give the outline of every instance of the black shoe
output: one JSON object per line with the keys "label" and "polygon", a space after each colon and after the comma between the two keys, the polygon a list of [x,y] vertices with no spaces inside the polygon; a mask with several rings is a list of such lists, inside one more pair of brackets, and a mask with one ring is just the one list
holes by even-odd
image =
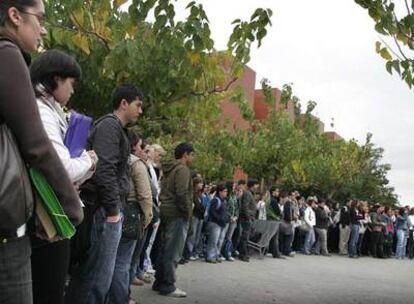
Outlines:
{"label": "black shoe", "polygon": [[158,284],[154,282],[152,286],[152,290],[158,292],[160,291],[160,288]]}
{"label": "black shoe", "polygon": [[239,258],[240,260],[245,262],[249,262],[250,260],[248,256],[239,256]]}
{"label": "black shoe", "polygon": [[286,258],[280,255],[274,255],[273,258],[278,259],[286,259]]}

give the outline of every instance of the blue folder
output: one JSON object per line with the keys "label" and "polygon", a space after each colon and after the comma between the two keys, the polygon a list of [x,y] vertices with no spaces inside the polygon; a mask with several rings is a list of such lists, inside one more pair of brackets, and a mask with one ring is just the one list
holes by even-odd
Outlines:
{"label": "blue folder", "polygon": [[92,123],[92,118],[76,112],[72,112],[70,117],[69,124],[64,141],[65,146],[69,149],[71,157],[74,158],[79,157],[85,149],[89,133]]}

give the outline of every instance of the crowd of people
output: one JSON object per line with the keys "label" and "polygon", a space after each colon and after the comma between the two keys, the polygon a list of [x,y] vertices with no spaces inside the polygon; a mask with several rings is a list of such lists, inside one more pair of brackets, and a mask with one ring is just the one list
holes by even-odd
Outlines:
{"label": "crowd of people", "polygon": [[258,191],[260,185],[256,180],[242,181],[237,183],[229,182],[219,185],[205,185],[200,188],[198,196],[194,201],[194,210],[203,210],[194,212],[192,226],[189,233],[181,262],[183,263],[203,257],[208,263],[216,263],[224,261],[234,261],[235,256],[244,261],[249,262],[245,244],[259,237],[249,226],[255,220],[275,221],[279,223],[279,228],[268,244],[267,252],[275,258],[293,257],[297,254],[329,256],[334,253],[354,258],[365,256],[402,259],[406,257],[413,260],[414,248],[413,236],[414,228],[414,209],[407,206],[395,209],[354,199],[350,200],[342,205],[314,196],[309,196],[305,199],[298,191],[287,192],[271,186],[268,191]]}
{"label": "crowd of people", "polygon": [[[413,257],[414,210],[406,207],[396,210],[351,199],[343,208],[315,196],[304,198],[296,191],[287,193],[274,187],[262,192],[257,180],[208,184],[190,169],[196,152],[190,143],[180,143],[172,151],[166,152],[160,145],[149,142],[128,126],[135,124],[143,110],[144,93],[133,84],[122,84],[115,88],[111,97],[112,112],[96,120],[91,128],[85,149],[74,157],[65,140],[73,113],[65,109],[74,91],[75,83],[81,81],[82,71],[75,58],[61,51],[51,50],[42,53],[32,63],[29,53],[37,49],[45,30],[45,10],[42,0],[1,0],[0,5],[0,278],[0,303],[14,304],[47,303],[59,304],[96,303],[137,303],[131,296],[131,286],[152,283],[152,289],[162,295],[173,297],[185,297],[187,293],[176,287],[176,266],[200,258],[212,264],[238,259],[248,263],[250,258],[249,242],[258,237],[252,227],[256,220],[278,222],[278,229],[269,242],[267,250],[274,258],[292,257],[298,252],[328,256],[335,251],[353,258],[366,255],[382,258],[394,256],[402,260],[408,251],[409,258]],[[76,227],[76,235],[70,240],[57,234],[50,236],[41,217],[41,200],[33,194],[26,168],[37,168],[54,191],[66,215]]]}

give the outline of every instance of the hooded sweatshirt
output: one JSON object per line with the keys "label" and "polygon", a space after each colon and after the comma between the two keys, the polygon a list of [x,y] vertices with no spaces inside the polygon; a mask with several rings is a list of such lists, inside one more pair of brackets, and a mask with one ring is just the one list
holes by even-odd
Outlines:
{"label": "hooded sweatshirt", "polygon": [[189,167],[184,164],[179,160],[170,160],[168,159],[162,162],[162,166],[163,176],[161,182],[161,190],[159,198],[161,203],[160,212],[162,221],[170,221],[179,218],[190,219],[192,215],[192,206],[193,194],[191,174]]}

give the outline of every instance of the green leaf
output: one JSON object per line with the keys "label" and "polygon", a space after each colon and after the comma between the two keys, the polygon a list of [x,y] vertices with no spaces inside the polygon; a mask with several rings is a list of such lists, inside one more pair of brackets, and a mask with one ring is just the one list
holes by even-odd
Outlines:
{"label": "green leaf", "polygon": [[392,73],[393,61],[387,61],[386,65],[386,69],[388,72],[388,73],[392,75]]}
{"label": "green leaf", "polygon": [[196,1],[192,1],[186,6],[186,10],[187,9],[195,5]]}
{"label": "green leaf", "polygon": [[78,32],[78,33],[73,36],[72,38],[72,42],[79,48],[88,55],[90,54],[89,43],[87,37]]}
{"label": "green leaf", "polygon": [[386,60],[392,60],[392,57],[389,52],[387,48],[384,48],[380,50],[380,53],[381,57],[385,59]]}

